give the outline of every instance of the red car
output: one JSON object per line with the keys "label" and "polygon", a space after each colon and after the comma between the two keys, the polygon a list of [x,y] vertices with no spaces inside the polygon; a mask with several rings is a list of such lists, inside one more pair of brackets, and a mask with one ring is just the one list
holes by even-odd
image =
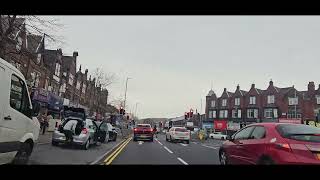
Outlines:
{"label": "red car", "polygon": [[133,135],[133,140],[136,141],[140,139],[141,140],[150,139],[148,140],[153,141],[153,138],[154,134],[153,129],[150,124],[137,124],[137,125],[134,129]]}
{"label": "red car", "polygon": [[276,123],[254,123],[256,124],[251,124],[239,130],[225,141],[219,150],[219,155],[220,163],[224,165],[227,164],[316,164],[320,165],[320,128],[310,126],[302,124]]}

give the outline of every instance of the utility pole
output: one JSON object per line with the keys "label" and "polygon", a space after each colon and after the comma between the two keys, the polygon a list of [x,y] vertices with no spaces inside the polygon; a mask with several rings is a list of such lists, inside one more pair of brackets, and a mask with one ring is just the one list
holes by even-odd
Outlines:
{"label": "utility pole", "polygon": [[200,111],[200,116],[202,113],[202,99],[201,97],[200,104],[201,106]]}
{"label": "utility pole", "polygon": [[[297,105],[296,104],[298,103],[295,102],[295,118],[297,118]],[[295,99],[296,101],[297,96],[296,98],[296,89],[295,91]]]}
{"label": "utility pole", "polygon": [[124,109],[126,109],[126,98],[127,88],[128,80],[132,78],[127,77],[126,81],[125,94],[124,105]]}

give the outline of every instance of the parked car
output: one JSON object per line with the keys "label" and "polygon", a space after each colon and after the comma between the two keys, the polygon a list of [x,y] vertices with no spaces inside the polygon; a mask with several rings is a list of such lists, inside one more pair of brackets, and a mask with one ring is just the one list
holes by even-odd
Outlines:
{"label": "parked car", "polygon": [[209,137],[213,139],[219,139],[223,140],[227,139],[227,135],[226,135],[221,132],[214,132],[210,134],[209,133]]}
{"label": "parked car", "polygon": [[[116,128],[109,123],[107,123],[109,132],[109,141],[116,141],[118,134],[117,128]],[[120,130],[118,127],[119,131],[120,131]]]}
{"label": "parked car", "polygon": [[94,121],[97,126],[98,128],[99,126],[99,131],[97,136],[99,140],[99,142],[104,143],[104,142],[108,142],[114,139],[110,139],[115,137],[111,136],[109,124],[111,124],[104,121]]}
{"label": "parked car", "polygon": [[133,131],[134,137],[133,135],[133,140],[136,141],[139,139],[143,140],[148,139],[151,141],[153,141],[153,135],[154,137],[153,130],[153,129],[150,124],[137,124],[135,128],[134,129],[134,133]]}
{"label": "parked car", "polygon": [[73,144],[78,145],[79,145],[85,150],[89,149],[90,145],[95,144],[98,142],[102,142],[106,137],[105,130],[104,132],[105,127],[104,123],[103,123],[98,126],[93,120],[89,119],[84,119],[85,117],[85,110],[81,108],[77,108],[67,107],[69,108],[65,108],[64,117],[62,124],[53,132],[52,139],[52,145],[55,146],[60,145],[58,144],[63,143],[67,140],[64,133],[63,128],[66,123],[71,120],[77,120],[78,122],[76,129],[75,127],[75,132],[73,135]]}
{"label": "parked car", "polygon": [[228,141],[225,141],[219,151],[219,157],[221,164],[320,164],[320,128],[310,126],[301,124],[277,123],[254,123],[256,124],[251,124],[237,131],[232,137],[228,137]]}
{"label": "parked car", "polygon": [[38,139],[40,128],[39,122],[37,118],[40,108],[39,103],[31,103],[30,97],[25,79],[22,73],[12,65],[0,58],[0,108],[0,154],[0,164],[12,163],[17,164],[27,164],[29,158],[32,152],[34,145]]}
{"label": "parked car", "polygon": [[166,141],[174,142],[179,141],[183,141],[187,143],[188,145],[190,141],[190,131],[188,130],[184,127],[172,127],[166,134]]}

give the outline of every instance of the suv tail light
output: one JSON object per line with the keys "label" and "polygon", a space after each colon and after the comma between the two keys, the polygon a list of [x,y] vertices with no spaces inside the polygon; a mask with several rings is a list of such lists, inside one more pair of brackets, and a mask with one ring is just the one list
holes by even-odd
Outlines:
{"label": "suv tail light", "polygon": [[287,151],[287,152],[291,152],[291,148],[289,144],[285,143],[279,143],[275,144],[276,146],[276,148]]}
{"label": "suv tail light", "polygon": [[134,127],[134,131],[137,131],[136,127],[135,129]]}
{"label": "suv tail light", "polygon": [[83,134],[87,134],[88,133],[88,129],[87,128],[83,128],[81,132]]}

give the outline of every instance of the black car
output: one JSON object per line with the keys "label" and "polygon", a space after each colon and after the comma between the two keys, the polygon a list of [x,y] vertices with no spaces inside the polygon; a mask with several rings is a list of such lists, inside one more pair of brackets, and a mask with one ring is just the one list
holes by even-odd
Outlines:
{"label": "black car", "polygon": [[117,133],[115,129],[111,124],[104,121],[95,121],[95,122],[99,128],[100,125],[100,131],[98,137],[102,137],[101,142],[110,141],[116,141],[117,137]]}
{"label": "black car", "polygon": [[118,132],[115,127],[113,127],[110,123],[106,123],[108,124],[109,134],[109,141],[116,141],[118,133]]}

